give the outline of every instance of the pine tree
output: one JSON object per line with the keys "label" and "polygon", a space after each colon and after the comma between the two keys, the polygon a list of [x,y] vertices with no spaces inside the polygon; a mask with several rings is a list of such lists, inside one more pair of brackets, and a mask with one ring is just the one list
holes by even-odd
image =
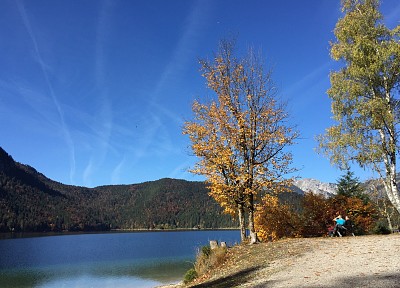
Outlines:
{"label": "pine tree", "polygon": [[359,183],[359,178],[355,177],[353,172],[349,170],[347,170],[346,174],[342,176],[338,179],[337,185],[338,189],[337,194],[340,195],[348,197],[359,197],[362,193],[362,189],[360,181]]}
{"label": "pine tree", "polygon": [[346,173],[340,178],[339,179],[337,183],[338,187],[337,195],[341,196],[358,198],[362,200],[364,204],[367,204],[370,200],[369,196],[365,193],[363,189],[362,184],[359,180],[359,178],[354,176],[354,173],[348,169]]}

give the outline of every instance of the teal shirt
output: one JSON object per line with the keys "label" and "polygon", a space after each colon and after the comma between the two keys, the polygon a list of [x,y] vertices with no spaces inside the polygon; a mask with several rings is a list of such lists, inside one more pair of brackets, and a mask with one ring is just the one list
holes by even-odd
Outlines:
{"label": "teal shirt", "polygon": [[339,225],[344,225],[345,224],[345,220],[343,218],[339,218],[336,220],[336,224]]}

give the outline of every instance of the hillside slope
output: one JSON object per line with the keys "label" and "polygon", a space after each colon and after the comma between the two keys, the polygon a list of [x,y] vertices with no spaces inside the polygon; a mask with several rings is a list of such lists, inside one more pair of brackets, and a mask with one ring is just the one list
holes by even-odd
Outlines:
{"label": "hillside slope", "polygon": [[221,209],[213,199],[208,196],[206,185],[202,182],[194,182],[172,179],[162,179],[157,181],[128,185],[113,185],[90,188],[68,185],[53,181],[29,166],[18,163],[0,147],[0,232],[15,231],[58,231],[62,230],[77,231],[85,231],[118,229],[191,228],[195,227],[204,228],[216,228],[235,227],[236,223],[228,215],[222,214]]}

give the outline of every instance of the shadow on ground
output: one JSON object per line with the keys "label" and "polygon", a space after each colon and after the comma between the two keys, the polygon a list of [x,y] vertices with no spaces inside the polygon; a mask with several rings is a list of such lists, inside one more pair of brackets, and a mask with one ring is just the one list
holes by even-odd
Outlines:
{"label": "shadow on ground", "polygon": [[[400,288],[400,269],[398,273],[394,273],[380,274],[350,277],[346,277],[338,279],[332,283],[321,283],[310,285],[306,283],[302,283],[295,287],[321,288],[334,288],[338,287],[345,288],[366,287],[381,288]],[[260,284],[253,286],[253,288],[286,287],[294,287],[287,285],[283,282],[277,281],[270,281],[266,280],[266,281]],[[400,261],[399,263],[399,270],[400,268]],[[222,285],[217,287],[223,287]]]}
{"label": "shadow on ground", "polygon": [[208,281],[204,283],[192,286],[190,287],[195,288],[219,288],[236,287],[240,287],[240,285],[245,283],[251,280],[251,274],[253,273],[261,267],[259,266],[255,267],[252,267],[248,269],[244,270],[241,271],[213,281]]}

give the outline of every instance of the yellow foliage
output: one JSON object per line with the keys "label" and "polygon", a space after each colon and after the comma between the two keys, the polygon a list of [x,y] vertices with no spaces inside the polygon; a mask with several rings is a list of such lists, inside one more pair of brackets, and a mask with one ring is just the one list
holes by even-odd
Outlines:
{"label": "yellow foliage", "polygon": [[192,151],[199,159],[191,172],[205,176],[210,188],[210,195],[224,208],[227,213],[233,214],[239,204],[252,211],[258,194],[264,190],[275,191],[278,183],[283,181],[283,176],[292,173],[295,169],[291,168],[292,156],[285,148],[293,143],[298,135],[294,130],[287,126],[287,114],[283,105],[278,104],[274,97],[275,88],[271,79],[271,73],[263,73],[263,67],[253,53],[242,59],[238,59],[233,56],[233,43],[222,41],[219,52],[213,62],[205,61],[200,61],[202,73],[207,82],[207,86],[216,93],[216,98],[207,104],[195,101],[192,108],[194,115],[194,120],[185,123],[183,133],[190,137]]}

